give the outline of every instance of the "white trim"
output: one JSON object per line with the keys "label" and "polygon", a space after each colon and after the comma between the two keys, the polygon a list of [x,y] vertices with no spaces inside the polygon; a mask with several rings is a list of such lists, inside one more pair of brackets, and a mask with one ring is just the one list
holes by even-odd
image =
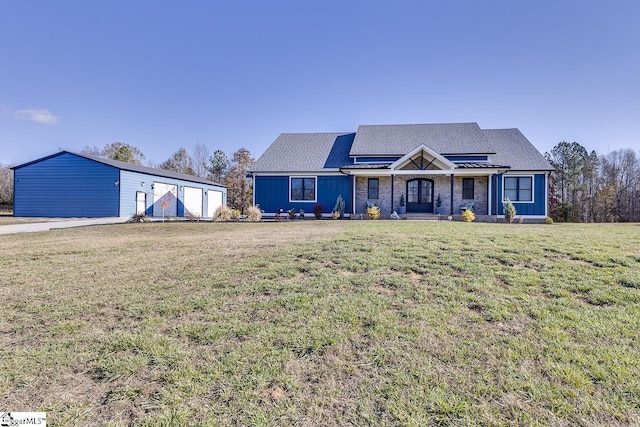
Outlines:
{"label": "white trim", "polygon": [[398,160],[392,161],[387,160],[367,161],[360,161],[359,162],[358,157],[367,157],[371,158],[382,157],[388,157],[386,158],[393,157],[400,157],[398,156],[353,156],[354,164],[388,164],[394,162]]}
{"label": "white trim", "polygon": [[538,171],[532,170],[512,170],[510,169],[503,173],[506,173],[504,174],[519,175],[530,175],[543,174],[547,174],[551,172],[547,170],[536,170]]}
{"label": "white trim", "polygon": [[255,176],[256,175],[252,174],[252,206],[256,206],[256,199],[255,182]]}
{"label": "white trim", "polygon": [[545,217],[548,217],[549,215],[548,209],[549,207],[549,197],[548,193],[549,187],[548,178],[550,174],[545,174],[545,183],[544,181],[545,189]]}
{"label": "white trim", "polygon": [[531,178],[531,200],[529,201],[511,200],[512,203],[525,204],[531,204],[535,203],[535,175],[524,175],[506,174],[502,174],[502,199],[503,203],[506,202],[505,193],[506,193],[505,186],[505,178],[523,178],[527,177]]}
{"label": "white trim", "polygon": [[492,195],[493,197],[492,190],[492,180],[493,176],[489,176],[487,181],[488,183],[487,198],[488,196],[488,212],[487,210],[488,215],[492,215]]}
{"label": "white trim", "polygon": [[[517,213],[516,218],[521,217],[527,219],[546,219],[547,217],[548,216],[540,215],[530,215],[522,214],[518,214]],[[506,217],[503,215],[496,215],[496,217],[500,219],[504,219]]]}
{"label": "white trim", "polygon": [[[317,203],[318,180],[318,177],[314,175],[313,176],[309,175],[305,176],[306,175],[297,175],[295,176],[289,176],[289,180],[288,193],[289,203]],[[303,179],[305,178],[312,178],[315,180],[314,191],[314,200],[291,200],[291,179]]]}
{"label": "white trim", "polygon": [[356,212],[356,185],[357,177],[355,176],[351,177],[351,178],[353,182],[352,197],[352,212],[355,216]]}
{"label": "white trim", "polygon": [[409,161],[415,155],[419,152],[423,151],[429,154],[444,165],[444,166],[450,170],[455,170],[455,164],[447,159],[443,156],[432,150],[423,144],[421,144],[412,151],[408,153],[389,166],[389,168],[394,170]]}

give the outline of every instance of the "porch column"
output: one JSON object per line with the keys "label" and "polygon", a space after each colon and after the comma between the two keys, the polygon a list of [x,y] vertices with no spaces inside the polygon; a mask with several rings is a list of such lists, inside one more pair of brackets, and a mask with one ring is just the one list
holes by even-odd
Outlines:
{"label": "porch column", "polygon": [[395,210],[393,209],[394,197],[394,186],[395,176],[393,173],[391,176],[391,212],[392,214]]}
{"label": "porch column", "polygon": [[450,185],[450,215],[453,215],[454,213],[454,175],[452,172],[451,176]]}

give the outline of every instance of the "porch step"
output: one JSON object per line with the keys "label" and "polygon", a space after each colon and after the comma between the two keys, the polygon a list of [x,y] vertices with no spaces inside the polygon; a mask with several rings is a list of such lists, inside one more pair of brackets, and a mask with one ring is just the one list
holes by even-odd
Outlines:
{"label": "porch step", "polygon": [[446,216],[432,214],[416,213],[406,213],[408,214],[401,215],[402,218],[407,220],[426,221],[438,221],[442,219],[446,219]]}

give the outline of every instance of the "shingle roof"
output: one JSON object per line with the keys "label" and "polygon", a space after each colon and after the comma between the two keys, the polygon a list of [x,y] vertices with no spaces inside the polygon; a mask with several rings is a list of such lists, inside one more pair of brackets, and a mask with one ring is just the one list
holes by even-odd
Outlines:
{"label": "shingle roof", "polygon": [[456,154],[489,154],[489,163],[471,162],[457,163],[458,168],[509,168],[513,170],[552,170],[551,166],[541,153],[530,143],[518,129],[501,129],[481,130],[477,123],[450,123],[448,124],[366,125],[359,126],[357,133],[284,133],[279,136],[250,169],[254,172],[315,172],[325,170],[373,168],[385,168],[384,164],[364,165],[353,165],[350,156],[403,156],[423,144],[441,155]]}
{"label": "shingle roof", "polygon": [[390,125],[360,125],[349,155],[404,155],[422,144],[441,154],[450,154],[491,153],[495,151],[481,130],[477,123],[449,123],[445,124],[412,124]]}
{"label": "shingle roof", "polygon": [[273,172],[305,172],[320,171],[324,169],[337,169],[350,162],[349,153],[356,133],[283,133],[277,138],[254,164],[251,169],[254,172],[268,171]]}
{"label": "shingle roof", "polygon": [[490,160],[495,163],[510,166],[512,170],[553,170],[553,168],[547,160],[516,127],[511,129],[486,129],[482,131],[495,149],[496,155],[491,155]]}
{"label": "shingle roof", "polygon": [[49,156],[48,156],[13,167],[13,169],[19,168],[67,153],[73,155],[91,160],[120,169],[130,171],[153,175],[170,178],[178,179],[186,181],[225,187],[224,185],[199,177],[191,175],[179,173],[162,169],[153,168],[137,165],[130,163],[77,153],[65,150]]}

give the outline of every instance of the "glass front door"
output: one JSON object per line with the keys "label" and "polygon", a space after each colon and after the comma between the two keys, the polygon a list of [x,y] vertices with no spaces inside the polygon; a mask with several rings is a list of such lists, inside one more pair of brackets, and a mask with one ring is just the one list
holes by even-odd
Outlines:
{"label": "glass front door", "polygon": [[415,179],[407,181],[407,212],[422,213],[433,213],[433,181],[428,179]]}

